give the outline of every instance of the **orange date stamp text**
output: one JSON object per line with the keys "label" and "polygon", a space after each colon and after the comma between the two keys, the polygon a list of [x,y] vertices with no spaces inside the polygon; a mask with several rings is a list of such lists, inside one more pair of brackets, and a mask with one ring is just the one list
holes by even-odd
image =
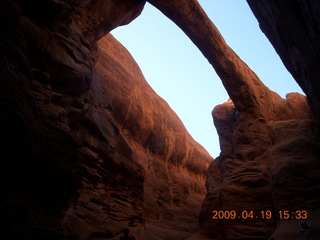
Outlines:
{"label": "orange date stamp text", "polygon": [[274,218],[286,220],[293,220],[291,219],[300,220],[304,220],[308,218],[308,211],[306,210],[297,210],[293,211],[285,210],[278,211],[276,212],[268,210],[259,211],[247,210],[238,211],[232,210],[214,210],[212,213],[212,219],[217,220],[230,220],[239,219],[243,220],[250,219],[266,219],[268,220]]}

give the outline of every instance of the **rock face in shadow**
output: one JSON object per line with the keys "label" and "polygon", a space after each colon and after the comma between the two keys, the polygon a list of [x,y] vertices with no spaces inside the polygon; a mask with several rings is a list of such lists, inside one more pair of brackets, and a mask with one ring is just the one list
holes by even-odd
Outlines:
{"label": "rock face in shadow", "polygon": [[318,119],[320,119],[320,98],[319,94],[320,90],[319,78],[320,72],[318,65],[320,61],[320,43],[319,45],[320,32],[319,28],[320,24],[320,16],[319,14],[320,2],[311,0],[301,1],[297,0],[273,1],[261,1],[247,0],[248,3],[259,22],[261,28],[268,38],[281,58],[285,66],[299,84],[311,102]]}
{"label": "rock face in shadow", "polygon": [[[84,39],[91,43],[98,40],[109,32],[116,27],[130,23],[134,19],[139,16],[145,4],[146,0],[110,0],[106,1],[88,0],[84,1],[84,0],[76,4],[76,11],[74,11],[70,14],[74,20],[76,24]],[[73,6],[74,4],[79,1],[71,1]]]}
{"label": "rock face in shadow", "polygon": [[0,43],[1,47],[0,66],[1,75],[0,104],[2,145],[1,149],[0,218],[1,239],[119,239],[121,229],[130,227],[132,233],[140,239],[185,239],[198,229],[197,218],[205,192],[206,169],[212,159],[206,151],[192,139],[179,119],[164,100],[157,96],[146,82],[138,66],[122,45],[109,35],[97,43],[96,40],[115,27],[133,20],[143,8],[144,1],[105,1],[101,4],[95,1],[9,1],[3,0],[0,12]]}

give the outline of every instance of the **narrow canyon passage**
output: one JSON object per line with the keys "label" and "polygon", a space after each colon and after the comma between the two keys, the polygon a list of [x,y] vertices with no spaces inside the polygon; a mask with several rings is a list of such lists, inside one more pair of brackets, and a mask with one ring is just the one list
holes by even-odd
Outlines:
{"label": "narrow canyon passage", "polygon": [[[307,77],[309,72],[317,76],[314,65],[304,64],[304,78],[294,75],[297,81],[315,90],[307,91],[308,98],[292,92],[284,99],[267,88],[253,71],[231,49],[196,0],[172,1],[149,0],[152,4],[180,27],[206,57],[220,77],[232,101],[216,106],[213,112],[214,123],[220,137],[221,155],[214,160],[203,147],[194,141],[178,117],[165,101],[152,90],[132,56],[109,32],[116,27],[129,23],[139,16],[145,4],[144,0],[72,1],[35,1],[29,2],[4,0],[0,12],[0,40],[1,48],[0,63],[1,135],[3,139],[1,162],[0,230],[5,239],[58,239],[119,239],[125,227],[139,239],[217,239],[315,239],[319,238],[319,144],[319,123],[316,118],[318,93],[315,80]],[[303,12],[313,14],[313,19],[296,17],[297,11],[293,11],[285,25],[297,19],[307,26],[319,26],[314,5],[295,0],[295,5]],[[249,219],[240,215],[235,219],[213,219],[213,210],[221,211],[250,212]],[[270,25],[262,19],[265,17],[258,3],[253,9],[271,38],[274,32],[267,29]],[[267,218],[260,215],[269,211],[275,214],[287,211],[294,213],[289,221],[278,216]],[[309,228],[299,229],[299,211],[306,211]],[[298,55],[289,57],[295,67],[299,62],[296,58],[300,54],[312,55],[297,44]],[[284,54],[280,40],[277,52]],[[313,49],[319,49],[315,39]],[[317,34],[310,34],[311,38],[317,39]]]}

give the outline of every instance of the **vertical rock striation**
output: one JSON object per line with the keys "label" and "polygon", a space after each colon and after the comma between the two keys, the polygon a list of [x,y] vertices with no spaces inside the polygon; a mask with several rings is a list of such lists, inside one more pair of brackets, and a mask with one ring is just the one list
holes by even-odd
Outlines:
{"label": "vertical rock striation", "polygon": [[[218,106],[213,111],[214,122],[219,135],[221,147],[221,155],[209,166],[207,183],[208,193],[203,205],[200,221],[206,233],[214,239],[267,239],[274,232],[275,239],[306,239],[313,234],[317,237],[318,223],[316,216],[319,212],[319,185],[315,183],[319,182],[319,138],[317,134],[319,126],[313,116],[306,97],[296,93],[287,94],[287,99],[274,98],[272,108],[273,114],[267,118],[256,119],[250,114],[238,111],[231,101]],[[299,220],[288,220],[280,219],[279,211],[308,210],[309,222],[313,227],[308,234],[301,235],[299,227]],[[240,218],[235,220],[212,220],[211,210],[235,210]],[[244,219],[241,215],[243,211],[253,211],[254,219]],[[265,218],[265,211],[272,211],[273,216],[269,219]]]}

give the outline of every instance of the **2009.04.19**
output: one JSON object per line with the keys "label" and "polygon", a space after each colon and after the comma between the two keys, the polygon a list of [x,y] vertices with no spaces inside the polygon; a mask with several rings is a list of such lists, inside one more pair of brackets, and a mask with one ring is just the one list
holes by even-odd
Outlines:
{"label": "2009.04.19", "polygon": [[256,212],[252,210],[248,211],[249,210],[244,210],[240,212],[238,212],[234,210],[215,210],[211,213],[213,213],[212,219],[216,220],[229,219],[253,219],[257,218],[264,219],[270,219],[274,217],[276,217],[279,219],[289,220],[292,219],[303,220],[308,218],[308,212],[305,210],[299,210],[293,211],[285,210],[279,211],[275,213],[269,210],[259,211],[261,212]]}

